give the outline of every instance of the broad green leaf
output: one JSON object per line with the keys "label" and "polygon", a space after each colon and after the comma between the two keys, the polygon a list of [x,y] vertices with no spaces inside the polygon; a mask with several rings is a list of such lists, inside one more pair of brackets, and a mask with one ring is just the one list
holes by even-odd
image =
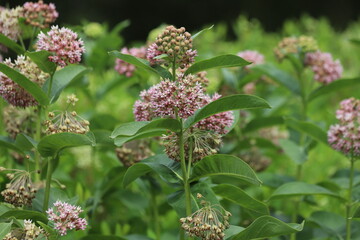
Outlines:
{"label": "broad green leaf", "polygon": [[198,62],[196,62],[187,69],[185,73],[186,75],[189,74],[195,73],[206,70],[210,69],[219,68],[236,67],[240,67],[245,66],[250,64],[251,63],[247,61],[240,57],[236,55],[228,54],[225,55],[217,56],[210,59],[203,60]]}
{"label": "broad green leaf", "polygon": [[133,136],[120,136],[115,138],[114,143],[115,145],[119,147],[123,145],[124,143],[135,140],[139,139],[148,138],[154,137],[161,136],[166,133],[166,130],[158,130],[154,129],[156,130],[151,130],[143,132],[141,132]]}
{"label": "broad green leaf", "polygon": [[117,137],[118,136],[132,136],[136,134],[140,129],[144,127],[150,123],[149,121],[135,121],[137,122],[132,122],[121,124],[119,127],[115,128],[110,137],[113,138]]}
{"label": "broad green leaf", "polygon": [[249,109],[270,108],[269,104],[263,99],[256,96],[249,95],[237,94],[238,95],[233,95],[220,98],[212,102],[200,109],[196,111],[194,115],[190,116],[184,123],[184,128],[188,128],[205,118],[218,113],[223,112],[234,110]]}
{"label": "broad green leaf", "polygon": [[255,131],[259,129],[276,125],[279,125],[284,124],[284,118],[280,116],[276,116],[274,117],[270,117],[256,118],[250,121],[244,128],[243,132],[245,133]]}
{"label": "broad green leaf", "polygon": [[259,185],[261,184],[261,182],[256,175],[252,168],[241,159],[231,155],[221,154],[216,154],[205,157],[194,165],[192,173],[190,179],[190,183],[204,177],[220,175],[228,176],[236,178],[252,184]]}
{"label": "broad green leaf", "polygon": [[0,33],[0,44],[1,44],[9,48],[19,55],[24,53],[25,51],[22,46],[21,46],[14,41],[10,39],[4,35]]}
{"label": "broad green leaf", "polygon": [[126,239],[121,237],[115,236],[100,235],[96,234],[92,234],[81,238],[81,240],[100,240],[98,239],[105,240],[126,240]]}
{"label": "broad green leaf", "polygon": [[282,175],[274,173],[266,172],[266,171],[258,174],[258,176],[261,180],[263,183],[263,185],[274,189],[277,188],[286,183],[295,181],[295,179],[296,178],[285,175]]}
{"label": "broad green leaf", "polygon": [[203,29],[200,31],[192,35],[191,38],[194,39],[204,32],[204,31],[211,30],[214,26],[215,25],[211,25],[210,27]]}
{"label": "broad green leaf", "polygon": [[[67,202],[68,203],[73,205],[77,203],[78,199],[78,197],[76,196],[72,198],[69,198],[66,192],[60,189],[54,188],[50,188],[50,191],[49,208],[53,207],[53,204],[57,201]],[[32,206],[32,210],[36,212],[42,212],[43,210],[44,197],[45,193],[45,190],[46,189],[42,188],[35,194],[35,198],[33,199]]]}
{"label": "broad green leaf", "polygon": [[43,71],[50,74],[51,75],[54,73],[57,67],[57,65],[49,60],[49,56],[53,55],[50,52],[46,51],[37,51],[35,52],[26,52],[25,55],[29,57],[33,62],[35,62],[38,67]]}
{"label": "broad green leaf", "polygon": [[6,212],[11,210],[13,209],[5,205],[2,205],[1,203],[0,208],[0,216],[4,214]]}
{"label": "broad green leaf", "polygon": [[336,92],[344,88],[355,87],[355,86],[360,84],[360,78],[358,77],[359,78],[345,79],[340,79],[332,82],[327,85],[323,86],[320,87],[311,92],[308,98],[308,101],[311,101],[317,98],[318,97],[334,92]]}
{"label": "broad green leaf", "polygon": [[302,164],[307,160],[307,156],[303,148],[292,141],[288,139],[281,139],[279,142],[280,145],[286,155],[297,164],[301,165]]}
{"label": "broad green leaf", "polygon": [[32,138],[31,137],[26,135],[22,133],[18,134],[17,134],[15,142],[16,147],[17,146],[24,151],[28,151],[34,148],[36,148],[38,143]]}
{"label": "broad green leaf", "polygon": [[235,186],[227,184],[221,184],[212,188],[216,195],[220,196],[250,211],[253,216],[258,217],[265,215],[269,215],[269,210],[266,204],[253,198],[244,191],[241,189]]}
{"label": "broad green leaf", "polygon": [[327,232],[332,236],[336,236],[339,238],[337,239],[342,239],[341,234],[342,230],[345,229],[345,223],[344,218],[340,215],[334,213],[322,211],[316,211],[318,212],[313,212],[309,218],[308,217],[307,222],[313,222]]}
{"label": "broad green leaf", "polygon": [[38,225],[40,225],[45,231],[48,235],[48,236],[47,240],[56,240],[58,239],[57,236],[58,235],[56,231],[55,229],[54,231],[54,229],[50,227],[46,224],[40,221],[37,221]]}
{"label": "broad green leaf", "polygon": [[134,65],[137,67],[141,68],[148,71],[149,72],[154,73],[165,79],[172,79],[172,76],[170,72],[164,68],[157,66],[152,67],[147,60],[142,59],[131,55],[121,53],[118,51],[111,51],[113,52],[109,52],[109,54],[123,60],[124,61]]}
{"label": "broad green leaf", "polygon": [[13,217],[17,219],[30,219],[34,221],[40,221],[46,223],[47,223],[48,219],[47,218],[43,213],[35,211],[25,210],[10,210],[1,215],[0,218],[8,218]]}
{"label": "broad green leaf", "polygon": [[0,146],[2,146],[15,151],[19,153],[24,154],[23,150],[18,146],[16,145],[14,140],[8,137],[2,136],[0,136]]}
{"label": "broad green leaf", "polygon": [[[84,75],[88,70],[87,68],[81,65],[69,65],[55,72],[53,76],[52,85],[50,95],[50,102],[53,103],[59,98],[61,91],[72,82],[78,79]],[[50,83],[50,79],[44,84],[43,88],[45,92],[48,92],[48,90]]]}
{"label": "broad green leaf", "polygon": [[49,135],[41,139],[41,140],[38,145],[38,150],[40,154],[44,157],[47,157],[54,156],[60,152],[58,151],[60,151],[66,148],[75,147],[79,146],[90,145],[94,146],[95,145],[95,141],[94,137],[90,134],[81,134],[69,133],[65,132],[67,133],[60,133]]}
{"label": "broad green leaf", "polygon": [[129,167],[124,176],[123,181],[123,186],[125,187],[138,178],[150,172],[154,172],[158,174],[161,178],[170,183],[178,183],[181,178],[177,173],[168,166],[164,164],[157,162],[166,160],[169,162],[173,161],[164,154],[160,154],[148,158],[140,162],[133,165],[133,166]]}
{"label": "broad green leaf", "polygon": [[48,105],[49,101],[48,97],[47,96],[43,90],[35,83],[31,81],[26,77],[19,72],[14,69],[11,68],[5,64],[1,63],[0,64],[0,72],[4,73],[7,76],[13,81],[23,88],[28,92],[42,105]]}
{"label": "broad green leaf", "polygon": [[298,81],[293,76],[286,72],[270,64],[260,64],[262,65],[257,65],[252,67],[252,71],[256,71],[260,72],[269,77],[281,85],[285,86],[287,88],[293,93],[300,96],[301,92],[300,87]]}
{"label": "broad green leaf", "polygon": [[301,121],[291,118],[286,118],[285,121],[286,125],[298,131],[306,134],[312,138],[327,145],[328,144],[327,140],[327,136],[326,132],[321,129],[321,128],[314,124],[309,122]]}
{"label": "broad green leaf", "polygon": [[232,240],[244,240],[261,239],[273,237],[295,233],[302,231],[304,222],[302,224],[290,223],[288,224],[281,221],[280,220],[270,216],[262,216],[258,218],[245,229],[238,234],[233,237]]}
{"label": "broad green leaf", "polygon": [[293,196],[297,196],[318,195],[325,195],[340,198],[340,196],[336,193],[332,192],[327,189],[320,186],[303,182],[289,182],[291,183],[286,183],[275,190],[271,196],[270,195],[270,200],[278,198],[282,198],[285,197],[285,198]]}
{"label": "broad green leaf", "polygon": [[11,230],[12,221],[9,223],[0,223],[0,239],[3,239],[4,238],[6,234],[8,234]]}
{"label": "broad green leaf", "polygon": [[232,225],[231,224],[229,228],[225,230],[224,235],[225,233],[225,240],[230,239],[228,240],[232,239],[232,237],[245,229],[245,228],[238,226]]}
{"label": "broad green leaf", "polygon": [[111,131],[105,130],[101,130],[100,129],[92,131],[95,137],[97,146],[99,144],[105,145],[112,146],[114,145],[114,144],[113,140],[110,137]]}

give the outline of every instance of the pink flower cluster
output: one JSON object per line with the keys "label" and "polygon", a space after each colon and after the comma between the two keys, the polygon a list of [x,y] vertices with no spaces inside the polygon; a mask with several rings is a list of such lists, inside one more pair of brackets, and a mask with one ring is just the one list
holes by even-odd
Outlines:
{"label": "pink flower cluster", "polygon": [[81,61],[81,57],[85,50],[83,40],[79,39],[77,34],[69,29],[64,27],[60,28],[57,26],[52,26],[50,31],[45,34],[42,31],[38,36],[38,41],[36,45],[38,51],[43,50],[49,51],[55,55],[49,57],[49,60],[53,62],[62,67],[64,67],[70,63],[71,64],[77,63]]}
{"label": "pink flower cluster", "polygon": [[263,64],[264,62],[264,56],[258,52],[256,51],[251,50],[248,50],[240,52],[237,55],[242,58],[249,62],[253,63],[247,66],[246,67],[246,68],[259,64]]}
{"label": "pink flower cluster", "polygon": [[[148,121],[157,117],[165,117],[176,118],[176,115],[183,119],[187,118],[195,113],[195,111],[215,100],[221,97],[220,95],[216,94],[212,97],[204,93],[203,87],[197,82],[194,84],[193,80],[194,76],[190,75],[184,76],[180,74],[177,81],[165,80],[147,90],[142,91],[140,95],[140,100],[136,101],[134,105],[134,114],[137,121]],[[195,127],[204,130],[211,130],[221,134],[227,133],[226,132],[225,128],[233,123],[233,116],[232,112],[223,112],[209,117],[199,122]]]}
{"label": "pink flower cluster", "polygon": [[68,204],[69,203],[58,201],[57,200],[54,204],[55,211],[53,208],[49,208],[46,212],[48,215],[48,219],[54,223],[54,228],[59,231],[60,235],[63,236],[67,234],[67,230],[73,230],[71,229],[80,230],[85,230],[86,226],[87,226],[87,222],[84,218],[80,218],[79,215],[83,210],[80,207]]}
{"label": "pink flower cluster", "polygon": [[328,84],[341,77],[343,70],[342,66],[339,60],[334,61],[331,54],[318,51],[314,52],[310,52],[306,54],[305,59],[305,65],[310,66],[310,67],[314,73],[314,79],[319,82],[325,85]]}
{"label": "pink flower cluster", "polygon": [[[133,64],[128,63],[120,59],[116,59],[116,62],[115,69],[119,74],[124,75],[127,77],[131,77],[136,68]],[[146,59],[146,49],[145,47],[137,48],[132,48],[128,49],[126,47],[121,49],[121,53],[125,54],[129,54],[134,56],[138,58]]]}
{"label": "pink flower cluster", "polygon": [[352,154],[358,156],[360,155],[360,100],[353,98],[343,100],[340,104],[340,108],[336,112],[336,117],[339,121],[339,124],[331,125],[328,133],[328,142],[333,148],[346,154]]}
{"label": "pink flower cluster", "polygon": [[57,19],[59,15],[53,3],[47,4],[43,3],[43,0],[38,0],[40,1],[35,3],[33,2],[26,2],[23,6],[23,14],[25,18],[27,23],[36,27],[45,28],[49,27],[49,24],[53,23]]}

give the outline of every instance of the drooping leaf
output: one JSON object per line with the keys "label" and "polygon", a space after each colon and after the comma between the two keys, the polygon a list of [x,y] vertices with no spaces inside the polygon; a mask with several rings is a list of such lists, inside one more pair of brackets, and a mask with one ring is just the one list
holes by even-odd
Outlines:
{"label": "drooping leaf", "polygon": [[42,105],[46,105],[50,102],[47,96],[43,90],[35,83],[31,81],[26,77],[22,74],[14,69],[6,65],[7,64],[0,63],[0,72],[4,73],[9,78],[23,88],[28,92]]}
{"label": "drooping leaf", "polygon": [[286,118],[285,121],[286,125],[298,131],[306,134],[312,138],[327,145],[328,144],[327,139],[327,135],[325,131],[324,131],[319,127],[312,123],[308,122],[301,121],[291,118]]}
{"label": "drooping leaf", "polygon": [[281,221],[280,220],[270,216],[262,216],[258,218],[245,229],[238,234],[233,237],[232,240],[244,240],[261,239],[279,236],[283,235],[287,235],[301,231],[303,230],[304,221],[302,224],[290,223],[288,224]]}
{"label": "drooping leaf", "polygon": [[24,53],[25,51],[22,46],[21,46],[14,41],[10,39],[4,35],[0,33],[0,44],[2,44],[7,47],[14,51],[16,53],[20,55]]}
{"label": "drooping leaf", "polygon": [[336,92],[344,88],[355,87],[355,86],[360,84],[360,78],[354,78],[350,79],[340,79],[332,82],[327,85],[323,86],[320,87],[311,92],[308,98],[308,101],[311,101],[321,96],[323,96],[329,94],[333,92]]}
{"label": "drooping leaf", "polygon": [[289,182],[291,183],[286,183],[278,188],[274,191],[270,198],[271,200],[273,199],[285,197],[297,196],[318,195],[325,195],[340,198],[340,196],[336,193],[332,192],[327,189],[320,186],[303,182]]}
{"label": "drooping leaf", "polygon": [[8,223],[0,223],[0,239],[3,239],[11,230],[12,221]]}
{"label": "drooping leaf", "polygon": [[114,145],[114,144],[113,140],[110,137],[111,132],[107,130],[101,130],[100,129],[92,131],[95,137],[97,146],[99,144],[105,145],[112,146]]}
{"label": "drooping leaf", "polygon": [[276,125],[279,125],[284,124],[284,118],[280,116],[272,116],[274,117],[270,117],[256,118],[250,121],[244,128],[243,132],[245,133],[255,131],[259,129]]}
{"label": "drooping leaf", "polygon": [[16,145],[14,140],[8,137],[2,136],[0,136],[0,146],[2,146],[10,149],[22,154],[24,154],[23,150],[20,147]]}
{"label": "drooping leaf", "polygon": [[36,148],[38,143],[32,138],[31,137],[26,135],[27,134],[19,133],[21,134],[17,134],[15,142],[16,147],[17,146],[24,151],[28,151],[34,148]]}
{"label": "drooping leaf", "polygon": [[241,159],[231,155],[221,154],[216,154],[205,157],[194,165],[192,173],[190,179],[190,183],[204,177],[220,175],[228,176],[236,178],[252,184],[259,185],[261,184],[261,182],[256,175],[252,168]]}
{"label": "drooping leaf", "polygon": [[158,174],[161,178],[170,183],[178,183],[182,178],[172,169],[168,166],[159,162],[163,162],[167,159],[170,163],[172,160],[168,158],[165,154],[158,154],[133,165],[133,166],[129,167],[124,176],[123,181],[123,186],[125,187],[138,178],[150,172],[154,172]]}
{"label": "drooping leaf", "polygon": [[270,108],[269,104],[263,99],[256,96],[249,95],[237,94],[238,95],[233,95],[220,98],[208,104],[202,108],[196,111],[194,115],[190,116],[184,123],[184,128],[188,128],[203,119],[215,114],[222,112],[234,110],[249,109]]}
{"label": "drooping leaf", "polygon": [[224,55],[222,55],[214,57],[210,59],[203,60],[195,63],[188,68],[185,73],[186,75],[210,69],[218,68],[237,67],[245,66],[250,64],[251,63],[247,61],[240,57],[236,55],[228,54]]}
{"label": "drooping leaf", "polygon": [[26,52],[26,54],[25,55],[29,57],[33,62],[35,62],[38,67],[43,71],[50,74],[51,75],[54,73],[57,67],[57,65],[49,60],[49,56],[51,56],[51,53],[47,51],[37,51],[35,52]]}
{"label": "drooping leaf", "polygon": [[200,31],[192,35],[191,38],[194,39],[204,32],[204,31],[211,30],[214,26],[215,25],[211,25],[210,27],[203,29]]}
{"label": "drooping leaf", "polygon": [[118,51],[111,51],[113,52],[109,52],[109,54],[123,60],[124,61],[134,65],[137,67],[141,68],[149,72],[154,73],[161,77],[165,79],[172,79],[172,76],[170,72],[164,68],[159,66],[156,66],[152,67],[147,60],[142,59],[128,54],[124,54]]}
{"label": "drooping leaf", "polygon": [[307,222],[312,222],[314,223],[330,234],[330,236],[337,236],[339,240],[340,239],[344,239],[341,237],[341,233],[345,226],[345,222],[342,216],[334,213],[322,211],[316,211],[318,212],[313,212],[309,218],[308,217]]}
{"label": "drooping leaf", "polygon": [[94,146],[95,144],[95,140],[92,134],[79,134],[71,133],[65,132],[67,133],[60,133],[49,135],[41,139],[41,140],[38,145],[38,150],[40,154],[44,157],[47,157],[56,155],[60,151],[66,148],[75,147],[79,146],[90,145]]}
{"label": "drooping leaf", "polygon": [[307,156],[303,148],[292,141],[288,139],[281,139],[279,142],[280,145],[286,155],[297,164],[302,164],[307,160]]}
{"label": "drooping leaf", "polygon": [[[55,72],[53,76],[52,85],[50,95],[50,102],[53,103],[58,99],[62,90],[72,82],[75,81],[85,74],[88,70],[87,68],[81,65],[69,65]],[[50,84],[50,80],[49,80],[44,84],[43,88],[45,92],[48,92],[48,89]]]}
{"label": "drooping leaf", "polygon": [[8,218],[13,217],[17,219],[30,219],[34,221],[40,221],[46,223],[48,222],[48,220],[46,216],[43,213],[35,211],[25,210],[15,209],[17,210],[11,210],[6,212],[0,216],[0,218]]}
{"label": "drooping leaf", "polygon": [[139,139],[148,138],[154,137],[161,136],[166,133],[166,130],[158,130],[154,129],[156,130],[151,130],[143,132],[141,132],[133,136],[119,136],[115,138],[114,143],[115,145],[119,147],[123,145],[124,143]]}
{"label": "drooping leaf", "polygon": [[235,186],[227,184],[221,184],[212,188],[216,195],[220,196],[250,211],[253,215],[257,217],[265,215],[269,215],[269,210],[267,206],[262,202],[255,199],[246,193],[246,192],[239,188]]}
{"label": "drooping leaf", "polygon": [[286,72],[270,64],[260,64],[262,65],[257,65],[252,67],[252,71],[257,71],[262,73],[269,77],[281,85],[287,88],[293,93],[297,95],[301,95],[300,87],[298,82],[293,76]]}

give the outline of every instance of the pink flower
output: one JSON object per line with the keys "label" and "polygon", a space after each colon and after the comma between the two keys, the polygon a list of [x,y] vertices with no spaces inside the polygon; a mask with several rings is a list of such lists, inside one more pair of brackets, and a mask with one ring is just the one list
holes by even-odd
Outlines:
{"label": "pink flower", "polygon": [[[133,64],[128,63],[120,59],[116,59],[116,62],[115,69],[119,74],[124,75],[127,77],[131,77],[136,68]],[[125,54],[129,54],[134,56],[138,58],[146,59],[146,49],[145,47],[137,48],[132,48],[128,49],[126,47],[121,49],[121,53]]]}
{"label": "pink flower", "polygon": [[57,200],[54,204],[54,208],[49,208],[46,212],[48,215],[48,219],[54,223],[54,228],[59,231],[60,235],[63,236],[67,234],[67,230],[73,230],[71,229],[80,230],[85,230],[87,223],[86,219],[82,218],[79,217],[79,214],[84,211],[80,208],[80,207],[68,204],[69,203],[58,201]]}
{"label": "pink flower", "polygon": [[242,58],[249,62],[253,63],[245,67],[250,67],[259,64],[263,64],[264,62],[264,56],[258,52],[257,51],[248,50],[240,52],[237,55]]}
{"label": "pink flower", "polygon": [[23,6],[23,14],[26,20],[26,23],[32,25],[36,27],[45,28],[49,27],[49,24],[54,23],[57,18],[59,15],[53,3],[48,4],[44,4],[42,0],[38,0],[40,1],[36,3],[32,2],[26,2]]}
{"label": "pink flower", "polygon": [[83,40],[79,39],[77,34],[69,29],[64,27],[60,28],[60,30],[58,26],[52,26],[50,31],[45,34],[42,31],[38,36],[38,41],[36,45],[38,51],[43,50],[49,51],[55,55],[49,57],[49,60],[53,62],[62,67],[67,66],[65,65],[77,63],[81,61],[81,57],[85,50]]}
{"label": "pink flower", "polygon": [[342,66],[339,60],[334,61],[331,54],[329,53],[325,53],[318,51],[314,52],[310,52],[306,54],[305,59],[305,65],[311,66],[310,67],[314,73],[314,79],[319,82],[325,85],[341,77],[343,70]]}
{"label": "pink flower", "polygon": [[348,99],[344,100],[340,103],[340,108],[336,112],[336,117],[339,121],[339,123],[331,126],[328,132],[328,142],[333,148],[346,154],[360,155],[360,100],[353,98]]}

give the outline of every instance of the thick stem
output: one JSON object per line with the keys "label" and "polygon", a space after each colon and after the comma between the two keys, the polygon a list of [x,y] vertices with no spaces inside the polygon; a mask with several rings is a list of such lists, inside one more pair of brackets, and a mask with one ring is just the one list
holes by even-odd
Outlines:
{"label": "thick stem", "polygon": [[173,81],[176,81],[176,56],[174,56],[174,59],[172,63],[172,69]]}
{"label": "thick stem", "polygon": [[52,163],[53,159],[52,158],[48,160],[47,172],[46,179],[46,184],[44,198],[43,208],[43,212],[45,212],[48,208],[50,193],[50,189],[52,174]]}
{"label": "thick stem", "polygon": [[[36,127],[35,140],[39,142],[41,138],[41,107],[39,106],[37,110],[37,116]],[[35,152],[35,181],[39,181],[40,179],[40,155],[38,151],[36,149]]]}
{"label": "thick stem", "polygon": [[179,143],[180,155],[181,163],[182,175],[184,183],[185,198],[186,214],[188,216],[190,216],[192,212],[191,205],[191,198],[190,185],[188,181],[189,178],[188,177],[185,157],[184,148],[184,141],[183,130],[182,128],[179,134],[178,133],[179,139]]}
{"label": "thick stem", "polygon": [[352,199],[353,180],[354,178],[354,163],[355,161],[352,155],[351,158],[350,174],[349,183],[349,188],[347,201],[346,208],[346,240],[350,240],[351,238],[351,224],[352,220],[351,213],[351,209],[353,204]]}

